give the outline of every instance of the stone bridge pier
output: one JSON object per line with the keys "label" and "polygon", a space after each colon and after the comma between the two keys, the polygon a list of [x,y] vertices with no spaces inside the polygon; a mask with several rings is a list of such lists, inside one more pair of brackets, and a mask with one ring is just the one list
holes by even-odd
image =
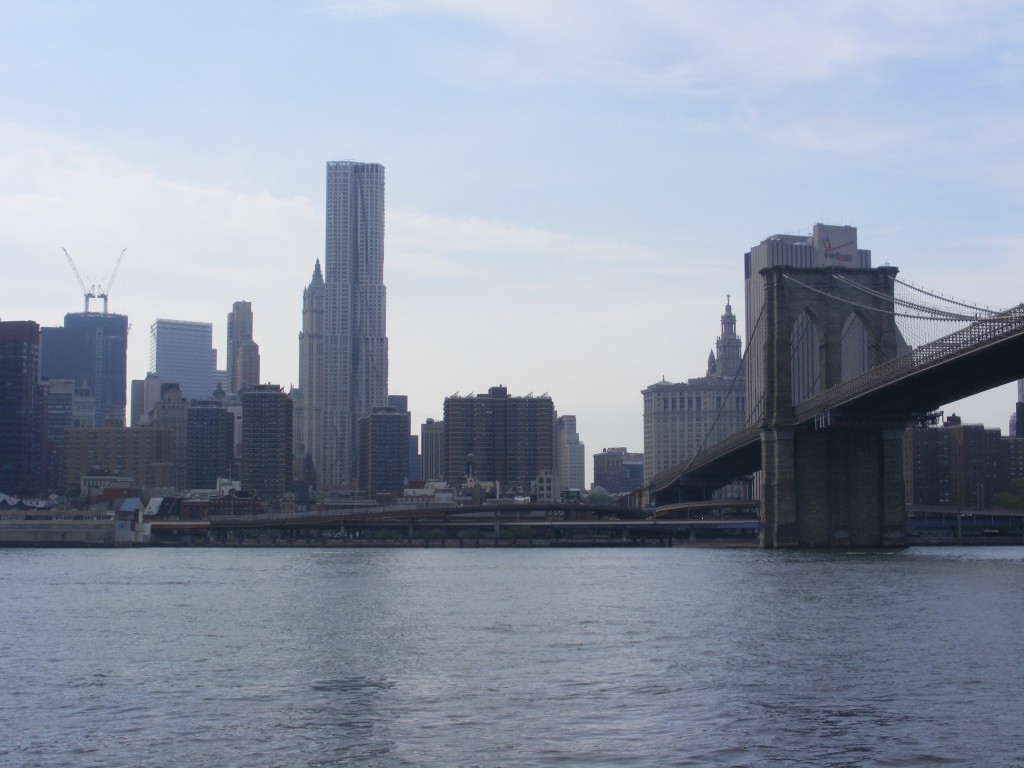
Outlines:
{"label": "stone bridge pier", "polygon": [[861,269],[773,267],[762,270],[765,288],[763,391],[760,488],[761,545],[767,548],[808,547],[837,548],[906,546],[902,453],[903,421],[881,418],[879,414],[823,413],[807,421],[797,422],[794,409],[801,402],[895,356],[899,349],[892,299],[896,267]]}

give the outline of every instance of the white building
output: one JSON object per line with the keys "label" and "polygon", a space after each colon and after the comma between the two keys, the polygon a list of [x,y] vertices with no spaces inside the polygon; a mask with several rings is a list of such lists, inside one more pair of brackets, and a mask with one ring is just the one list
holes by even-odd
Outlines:
{"label": "white building", "polygon": [[746,426],[746,390],[741,352],[741,342],[736,332],[736,320],[728,300],[721,318],[721,333],[716,342],[716,352],[710,352],[706,376],[679,383],[668,382],[664,379],[644,389],[644,482],[648,483],[659,473],[683,462],[703,448],[708,447]]}

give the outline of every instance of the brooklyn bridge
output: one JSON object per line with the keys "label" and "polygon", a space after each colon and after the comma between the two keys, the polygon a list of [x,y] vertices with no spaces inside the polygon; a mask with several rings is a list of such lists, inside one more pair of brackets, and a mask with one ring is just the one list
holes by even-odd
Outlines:
{"label": "brooklyn bridge", "polygon": [[931,422],[938,407],[1024,377],[1024,305],[998,310],[955,300],[899,280],[896,267],[863,268],[774,266],[760,270],[765,300],[757,317],[748,317],[748,343],[744,358],[758,360],[747,368],[748,426],[656,476],[636,494],[635,503],[674,511],[711,498],[716,490],[739,478],[753,476],[761,546],[768,548],[807,547],[899,547],[907,545],[907,513],[904,501],[902,439],[905,428]]}

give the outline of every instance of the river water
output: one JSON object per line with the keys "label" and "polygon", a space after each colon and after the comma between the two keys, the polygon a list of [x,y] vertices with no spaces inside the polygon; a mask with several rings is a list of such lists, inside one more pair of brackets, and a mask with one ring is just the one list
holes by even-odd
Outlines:
{"label": "river water", "polygon": [[1024,547],[977,547],[848,554],[715,549],[245,549],[0,550],[0,766],[921,766],[1024,766]]}

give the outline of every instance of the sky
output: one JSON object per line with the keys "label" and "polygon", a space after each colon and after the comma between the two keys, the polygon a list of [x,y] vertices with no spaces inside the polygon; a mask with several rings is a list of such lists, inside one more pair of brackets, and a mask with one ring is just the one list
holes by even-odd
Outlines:
{"label": "sky", "polygon": [[[773,233],[805,234],[817,222],[853,225],[876,265],[894,264],[907,281],[974,303],[1006,308],[1024,300],[1020,267],[1024,234],[1024,4],[999,0],[721,0],[516,0],[328,0],[183,2],[96,0],[0,1],[0,319],[55,325],[83,306],[82,292],[60,248],[70,252],[87,285],[107,286],[121,250],[128,249],[109,291],[109,309],[129,316],[129,379],[144,377],[149,365],[149,326],[157,318],[211,322],[221,368],[225,361],[225,318],[235,300],[252,302],[264,381],[296,387],[302,292],[323,252],[326,163],[334,159],[379,162],[386,167],[385,273],[391,393],[408,395],[414,425],[442,416],[443,398],[505,385],[513,396],[550,394],[559,414],[574,414],[588,456],[615,445],[643,451],[642,389],[664,378],[675,382],[704,375],[728,295],[743,330],[743,253]],[[1017,394],[1012,383],[943,409],[1005,431]]]}

